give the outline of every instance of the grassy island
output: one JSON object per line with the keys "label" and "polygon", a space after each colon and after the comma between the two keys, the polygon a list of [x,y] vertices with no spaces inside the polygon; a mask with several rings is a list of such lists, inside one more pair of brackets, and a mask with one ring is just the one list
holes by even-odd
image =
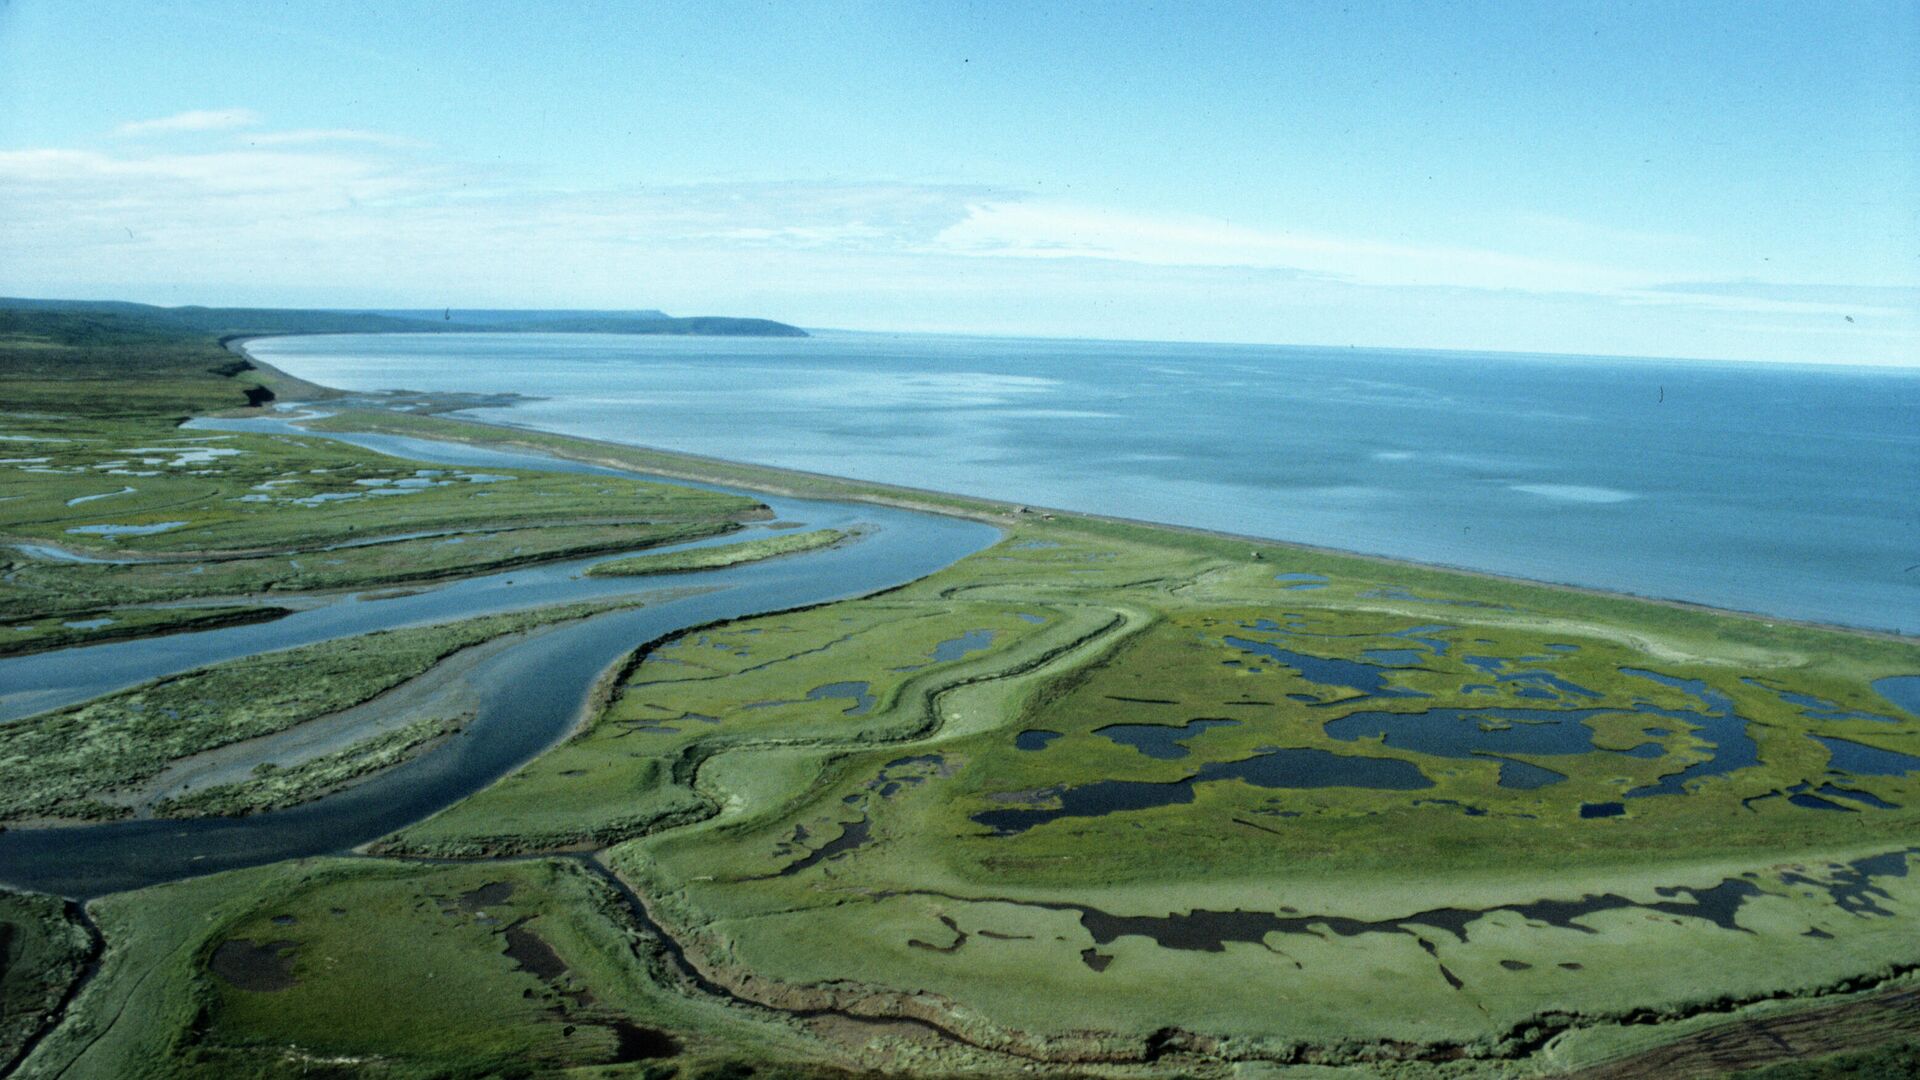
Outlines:
{"label": "grassy island", "polygon": [[850,534],[842,530],[825,529],[800,533],[788,534],[721,546],[696,548],[637,556],[595,563],[587,572],[597,576],[633,576],[715,569],[816,550],[844,542]]}

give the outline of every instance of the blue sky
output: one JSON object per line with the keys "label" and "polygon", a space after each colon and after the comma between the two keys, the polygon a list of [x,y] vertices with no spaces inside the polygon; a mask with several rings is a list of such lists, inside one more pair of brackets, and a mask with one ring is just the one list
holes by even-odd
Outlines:
{"label": "blue sky", "polygon": [[753,313],[818,327],[1614,353],[1862,363],[1920,363],[1920,3],[1785,4],[699,4],[117,3],[17,0],[0,7],[0,292],[281,305],[659,307],[679,313]]}

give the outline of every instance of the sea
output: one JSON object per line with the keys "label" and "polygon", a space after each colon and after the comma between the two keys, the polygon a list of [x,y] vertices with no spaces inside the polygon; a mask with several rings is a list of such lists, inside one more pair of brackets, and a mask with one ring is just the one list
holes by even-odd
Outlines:
{"label": "sea", "polygon": [[1805,620],[1920,634],[1920,369],[1331,347],[1126,342],[822,331],[803,339],[556,334],[325,335],[255,340],[251,351],[294,375],[337,388],[525,395],[509,407],[473,411],[476,418],[645,446],[1052,507],[1209,529]]}

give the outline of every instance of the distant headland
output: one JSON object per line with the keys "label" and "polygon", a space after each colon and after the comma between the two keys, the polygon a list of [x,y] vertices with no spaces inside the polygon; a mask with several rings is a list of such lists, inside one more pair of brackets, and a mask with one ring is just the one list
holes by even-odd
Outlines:
{"label": "distant headland", "polygon": [[657,310],[321,309],[166,307],[131,302],[0,298],[0,309],[83,315],[134,316],[228,337],[302,333],[415,333],[482,332],[605,333],[695,336],[808,337],[802,328],[767,319],[720,316],[673,317]]}

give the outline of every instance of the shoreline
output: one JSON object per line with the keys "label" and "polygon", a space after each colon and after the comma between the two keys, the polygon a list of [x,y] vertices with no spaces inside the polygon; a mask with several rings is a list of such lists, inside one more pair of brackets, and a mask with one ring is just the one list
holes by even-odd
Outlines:
{"label": "shoreline", "polygon": [[[1700,615],[1870,637],[1901,643],[1920,643],[1920,632],[1786,617],[1687,600],[1522,576],[1456,565],[1169,523],[1012,502],[878,481],[871,481],[548,430],[523,424],[464,415],[431,416],[444,423],[471,424],[507,434],[522,433],[579,444],[644,454],[662,459],[659,467],[647,467],[665,477],[739,486],[787,496],[836,498],[1003,524],[1027,515],[1042,520],[1077,520],[1115,526],[1163,531],[1190,537],[1233,542],[1364,561],[1388,567],[1457,575],[1498,584],[1549,589],[1608,601],[1655,605]],[[353,394],[294,376],[255,356],[245,345],[256,339],[313,335],[275,334],[227,338],[221,343],[264,373],[287,382],[288,387],[311,387],[322,393],[316,404]],[[780,486],[781,478],[836,489],[823,492]],[[550,446],[525,447],[566,456]],[[698,471],[698,465],[721,469],[722,474]],[[674,463],[685,463],[688,467],[675,472]],[[274,404],[298,404],[276,398]]]}

